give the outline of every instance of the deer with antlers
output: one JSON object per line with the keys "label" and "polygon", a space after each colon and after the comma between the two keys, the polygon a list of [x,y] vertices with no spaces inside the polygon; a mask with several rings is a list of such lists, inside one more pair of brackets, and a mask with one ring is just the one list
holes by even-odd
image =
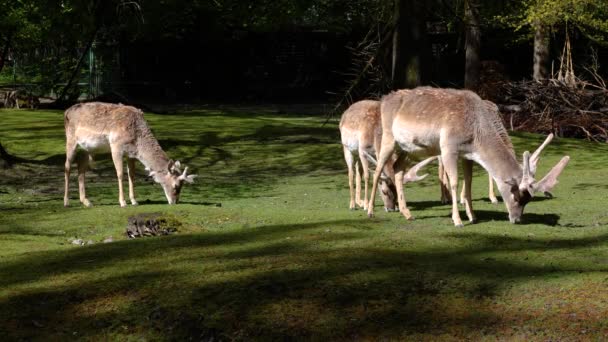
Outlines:
{"label": "deer with antlers", "polygon": [[[451,197],[448,178],[440,158],[439,157],[438,177],[440,181],[441,198],[441,202],[444,204],[450,203]],[[492,204],[498,204],[498,200],[495,194],[494,187],[494,181],[491,175],[488,174],[488,197]],[[546,139],[541,146],[540,145],[531,157],[531,160],[538,160],[540,152],[550,143],[553,138],[552,132]],[[466,202],[465,195],[465,185],[463,184],[460,194],[460,204],[464,206]],[[552,197],[552,194],[548,192],[544,192],[545,197]],[[510,139],[509,141],[505,141],[505,144],[511,145]]]}
{"label": "deer with antlers", "polygon": [[[350,196],[349,209],[354,210],[358,206],[367,209],[368,199],[369,165],[376,164],[375,154],[380,148],[382,136],[382,127],[380,117],[380,101],[364,100],[352,104],[343,114],[339,126],[344,155],[348,170]],[[398,157],[394,154],[389,162],[384,165],[382,175],[380,180],[381,190],[380,194],[386,211],[396,211],[395,195],[396,191],[393,163]],[[417,172],[423,167],[435,159],[435,157],[431,157],[414,166],[403,177],[403,183],[411,182],[423,179],[428,175],[417,176]],[[359,168],[359,162],[363,171],[364,191],[363,201],[361,197],[361,176]],[[355,181],[355,189],[353,189],[353,181]]]}
{"label": "deer with antlers", "polygon": [[[128,157],[127,167],[129,190],[129,197],[132,205],[137,205],[133,184],[135,172],[135,158],[143,163],[156,183],[161,185],[169,204],[176,204],[179,200],[181,188],[184,183],[192,183],[196,175],[188,175],[186,166],[182,173],[180,162],[169,159],[153,135],[143,116],[143,112],[136,108],[119,104],[113,104],[97,102],[76,104],[65,111],[64,118],[66,137],[65,185],[64,206],[69,206],[69,178],[71,165],[75,159],[78,166],[79,196],[82,204],[88,207],[92,205],[86,196],[85,187],[85,175],[91,155],[98,152],[110,151],[118,179],[119,203],[122,208],[126,206],[123,193],[123,160],[125,153]],[[84,152],[79,159],[75,157],[78,145]]]}
{"label": "deer with antlers", "polygon": [[[381,113],[383,132],[382,142],[378,159],[378,167],[375,171],[368,209],[368,216],[374,216],[373,201],[382,168],[391,157],[397,145],[404,153],[398,159],[414,158],[440,154],[449,182],[452,201],[452,219],[455,226],[459,227],[463,226],[458,210],[457,195],[458,170],[457,165],[459,155],[464,157],[463,163],[465,194],[465,207],[467,216],[470,222],[475,222],[471,198],[472,162],[475,161],[485,168],[496,182],[506,206],[512,223],[519,223],[525,207],[535,192],[548,192],[558,183],[557,179],[569,161],[569,157],[565,156],[539,181],[534,179],[540,152],[552,137],[548,137],[546,141],[532,158],[527,150],[523,155],[523,165],[518,162],[510,140],[499,116],[497,106],[491,102],[483,100],[472,91],[424,87],[420,87],[410,90],[399,90],[383,97],[381,104]],[[406,204],[402,191],[398,192],[398,199],[401,212],[408,220],[412,217],[407,209],[401,211],[401,206]]]}

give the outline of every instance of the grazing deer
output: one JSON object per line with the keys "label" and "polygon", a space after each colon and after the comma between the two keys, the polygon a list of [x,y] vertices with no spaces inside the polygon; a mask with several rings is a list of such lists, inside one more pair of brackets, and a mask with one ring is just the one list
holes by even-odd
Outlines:
{"label": "grazing deer", "polygon": [[[441,194],[441,201],[443,204],[450,203],[450,193],[448,179],[447,174],[444,169],[440,158],[439,160],[438,176],[440,180]],[[498,200],[495,194],[494,189],[494,181],[491,175],[488,175],[489,181],[489,191],[488,196],[492,204],[498,204]],[[531,160],[536,160],[538,161],[540,153],[553,138],[552,132],[546,139],[541,146],[538,147],[531,157]],[[466,202],[465,197],[465,185],[463,184],[460,195],[460,204],[465,205]],[[548,192],[544,192],[546,197],[552,197],[552,194]],[[509,141],[505,141],[505,144],[511,145],[510,139]],[[532,174],[533,178],[536,175]]]}
{"label": "grazing deer", "polygon": [[[64,119],[65,123],[66,140],[65,185],[64,205],[68,207],[69,201],[68,189],[71,164],[76,159],[78,165],[78,176],[80,201],[87,207],[91,206],[91,202],[87,199],[85,189],[85,173],[87,169],[90,156],[95,153],[110,150],[118,178],[119,203],[122,208],[126,206],[123,193],[123,158],[126,153],[128,157],[127,169],[129,186],[129,195],[132,205],[137,205],[133,185],[133,181],[135,173],[135,158],[142,162],[154,180],[162,186],[169,204],[174,204],[178,202],[181,189],[184,182],[191,183],[196,175],[187,175],[187,166],[182,173],[179,161],[170,160],[155,139],[143,116],[143,112],[136,108],[119,104],[94,102],[74,105],[65,111]],[[85,151],[81,158],[75,159],[78,145]]]}
{"label": "grazing deer", "polygon": [[[398,158],[440,154],[449,182],[452,201],[452,219],[455,226],[463,227],[458,210],[457,197],[457,161],[460,154],[464,156],[465,209],[469,221],[475,222],[471,201],[472,161],[476,162],[486,169],[497,184],[508,211],[510,222],[515,223],[520,222],[525,205],[530,201],[534,193],[550,191],[557,183],[557,178],[569,161],[568,155],[562,158],[543,179],[537,182],[534,178],[540,150],[531,158],[527,150],[523,155],[523,165],[519,164],[505,129],[499,116],[497,106],[488,101],[484,101],[472,91],[421,87],[411,90],[400,90],[383,97],[381,104],[381,113],[383,128],[383,137],[368,208],[368,216],[373,217],[373,201],[382,166],[389,160],[397,145],[406,153]],[[398,187],[398,198],[400,209],[405,200]],[[410,212],[406,209],[401,211],[407,219],[411,218]],[[550,140],[551,135],[541,147],[546,146]]]}
{"label": "grazing deer", "polygon": [[[345,160],[348,168],[350,198],[349,209],[354,210],[357,205],[366,209],[368,198],[369,164],[376,163],[375,157],[376,153],[380,148],[382,136],[382,128],[380,120],[380,101],[364,100],[352,104],[343,114],[339,125]],[[394,181],[394,174],[392,161],[384,165],[381,181],[381,195],[386,211],[395,211],[395,195],[396,189]],[[432,161],[434,157],[422,162],[413,167],[404,177],[403,182],[410,182],[424,179],[426,175],[418,176],[417,171]],[[361,201],[361,177],[358,164],[359,160],[363,170],[364,190],[364,197]],[[353,179],[356,172],[355,191],[353,187]],[[396,155],[391,157],[391,161],[396,160]]]}

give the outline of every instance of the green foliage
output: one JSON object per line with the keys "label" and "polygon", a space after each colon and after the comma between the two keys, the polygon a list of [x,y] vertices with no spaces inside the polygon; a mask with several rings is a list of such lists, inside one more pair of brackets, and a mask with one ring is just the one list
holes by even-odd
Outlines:
{"label": "green foliage", "polygon": [[[477,168],[473,183],[474,206],[480,222],[455,230],[450,219],[450,206],[440,204],[438,184],[435,176],[407,186],[408,205],[417,220],[407,222],[397,213],[378,212],[376,219],[368,219],[363,211],[348,211],[347,176],[335,123],[322,127],[322,118],[299,115],[277,115],[275,109],[234,109],[185,111],[168,115],[145,114],[155,134],[170,156],[183,162],[199,175],[195,183],[183,189],[180,205],[168,206],[160,187],[149,182],[141,165],[137,166],[136,189],[140,206],[118,207],[115,173],[108,156],[98,157],[87,177],[87,191],[95,207],[85,209],[77,203],[76,176],[72,174],[72,207],[62,208],[64,148],[63,119],[60,111],[1,111],[0,138],[10,153],[32,161],[1,172],[0,186],[0,335],[9,340],[380,340],[601,340],[606,338],[608,307],[605,297],[608,253],[608,219],[605,208],[605,166],[608,161],[607,145],[558,138],[544,151],[537,174],[542,175],[565,153],[573,156],[551,198],[535,197],[527,207],[523,225],[510,225],[503,203],[495,207],[487,201],[487,176]],[[129,240],[124,235],[128,217],[143,212],[163,212],[174,216],[183,224],[177,235]],[[517,152],[536,147],[543,137],[518,133],[512,138]],[[74,238],[96,242],[88,247],[70,244]],[[111,235],[114,243],[100,243]]]}
{"label": "green foliage", "polygon": [[597,42],[607,43],[608,33],[608,3],[604,1],[588,0],[521,0],[509,2],[510,14],[496,17],[499,21],[508,26],[513,27],[519,30],[525,27],[530,28],[540,24],[551,27],[555,30],[559,30],[564,28],[568,25],[575,27],[585,34],[589,38]]}

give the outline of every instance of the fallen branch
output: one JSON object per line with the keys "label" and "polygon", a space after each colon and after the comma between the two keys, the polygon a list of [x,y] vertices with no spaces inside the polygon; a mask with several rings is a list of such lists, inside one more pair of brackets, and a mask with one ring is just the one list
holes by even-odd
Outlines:
{"label": "fallen branch", "polygon": [[488,98],[498,104],[505,117],[505,121],[509,123],[512,129],[545,134],[552,133],[561,136],[588,139],[586,140],[608,142],[608,89],[604,88],[604,83],[599,81],[591,86],[586,82],[580,81],[575,85],[551,79],[544,82],[529,81],[511,82],[503,82],[496,85],[498,91],[493,92],[494,98]]}

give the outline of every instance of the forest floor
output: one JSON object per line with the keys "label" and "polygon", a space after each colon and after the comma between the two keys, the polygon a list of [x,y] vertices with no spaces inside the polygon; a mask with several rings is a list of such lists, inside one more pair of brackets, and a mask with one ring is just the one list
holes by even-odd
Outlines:
{"label": "forest floor", "polygon": [[[566,153],[572,157],[550,199],[538,195],[526,208],[521,225],[510,225],[504,204],[492,205],[487,198],[487,174],[476,166],[473,187],[474,208],[480,222],[457,229],[451,224],[450,206],[441,204],[435,165],[428,168],[429,178],[406,187],[408,205],[417,220],[407,222],[400,214],[381,211],[379,198],[376,217],[369,220],[362,210],[349,211],[347,177],[335,119],[323,127],[324,117],[255,108],[186,110],[163,115],[147,113],[146,118],[166,152],[199,176],[194,184],[183,187],[180,205],[168,206],[160,186],[153,184],[138,163],[136,186],[140,206],[119,208],[114,168],[108,156],[97,157],[93,170],[87,174],[87,189],[93,208],[83,208],[78,201],[76,174],[71,175],[71,207],[63,208],[64,129],[61,111],[0,110],[0,141],[8,152],[26,160],[0,172],[0,334],[3,340],[289,340],[607,340],[608,334],[608,276],[607,145],[569,139],[555,139],[544,152],[537,174],[541,176]],[[129,215],[160,212],[182,222],[177,234],[128,240],[125,233]],[[533,149],[544,140],[544,136],[517,133],[512,136],[517,153]],[[74,245],[77,239],[93,244]]]}

